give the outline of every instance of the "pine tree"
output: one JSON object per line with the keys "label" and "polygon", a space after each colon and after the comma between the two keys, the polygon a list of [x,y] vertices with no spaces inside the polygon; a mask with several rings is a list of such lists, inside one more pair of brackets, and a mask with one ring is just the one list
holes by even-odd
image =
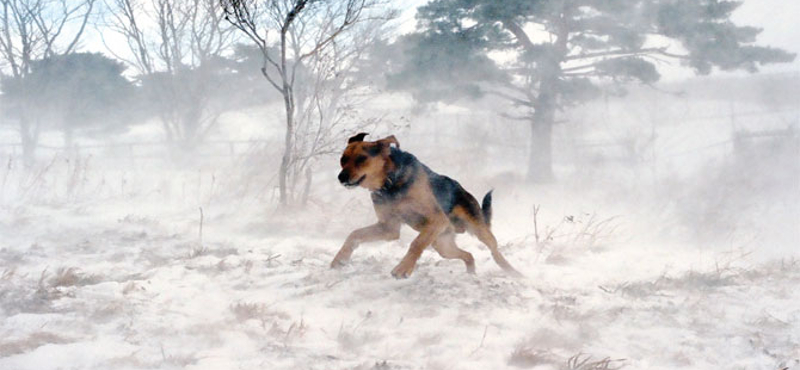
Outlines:
{"label": "pine tree", "polygon": [[[793,61],[795,55],[779,49],[754,44],[761,29],[735,25],[730,16],[741,2],[711,0],[434,0],[418,9],[418,31],[403,40],[406,56],[399,71],[390,77],[390,87],[411,91],[418,100],[448,100],[492,94],[503,98],[526,113],[518,118],[529,121],[531,128],[530,157],[528,161],[528,179],[537,183],[552,180],[552,129],[557,111],[599,96],[603,86],[613,86],[615,91],[623,91],[626,82],[655,83],[660,77],[656,62],[667,60],[706,75],[717,69],[757,71],[762,64]],[[500,63],[490,57],[490,52],[512,56],[511,61]]]}

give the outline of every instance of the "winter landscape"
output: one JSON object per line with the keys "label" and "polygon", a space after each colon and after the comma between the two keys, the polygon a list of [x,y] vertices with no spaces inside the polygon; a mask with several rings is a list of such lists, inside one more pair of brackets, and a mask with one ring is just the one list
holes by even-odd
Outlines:
{"label": "winter landscape", "polygon": [[[1,0],[0,5],[0,279],[0,369],[573,369],[800,369],[800,65],[794,56],[800,31],[792,17],[800,8],[782,1],[650,0],[601,1],[585,0],[504,1],[258,0]],[[369,189],[344,187],[337,178],[342,152],[357,132],[368,132],[368,142],[394,135],[400,146],[433,170],[456,180],[478,200],[493,189],[492,228],[504,256],[524,277],[510,277],[494,263],[488,249],[474,236],[460,233],[456,243],[475,257],[476,274],[468,274],[461,260],[444,259],[429,247],[406,280],[390,274],[419,233],[404,226],[399,239],[360,245],[347,265],[332,270],[331,261],[350,233],[376,221]]]}

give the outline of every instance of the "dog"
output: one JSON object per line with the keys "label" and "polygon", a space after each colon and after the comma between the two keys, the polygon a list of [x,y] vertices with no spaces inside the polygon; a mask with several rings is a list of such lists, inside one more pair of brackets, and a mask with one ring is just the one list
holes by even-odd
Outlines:
{"label": "dog", "polygon": [[342,169],[338,176],[339,183],[349,188],[362,187],[369,190],[378,220],[376,224],[355,230],[349,235],[331,263],[332,268],[340,267],[349,261],[354,250],[362,243],[382,240],[386,241],[399,239],[401,225],[405,223],[419,233],[400,262],[391,272],[395,278],[406,278],[411,275],[422,252],[430,245],[445,259],[460,259],[465,263],[467,272],[471,274],[476,273],[473,255],[459,248],[455,242],[455,234],[467,232],[475,236],[488,247],[495,262],[506,272],[516,277],[523,276],[514,269],[498,250],[496,239],[490,230],[492,191],[486,193],[481,204],[456,181],[446,176],[437,174],[408,152],[402,151],[396,138],[391,136],[373,142],[363,141],[367,133],[360,133],[350,138],[340,160]]}

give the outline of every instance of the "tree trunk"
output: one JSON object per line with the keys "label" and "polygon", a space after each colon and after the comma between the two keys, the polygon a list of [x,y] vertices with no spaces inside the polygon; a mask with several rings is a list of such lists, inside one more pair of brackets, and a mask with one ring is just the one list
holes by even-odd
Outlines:
{"label": "tree trunk", "polygon": [[306,174],[306,181],[302,195],[301,202],[301,203],[303,207],[307,206],[308,201],[312,182],[313,178],[313,173],[311,169],[311,167],[306,167],[305,176]]}
{"label": "tree trunk", "polygon": [[202,119],[202,105],[198,104],[189,108],[184,114],[180,123],[182,128],[181,132],[183,133],[182,137],[180,138],[182,149],[187,155],[192,156],[195,151],[202,140],[200,136],[202,127],[200,127]]}
{"label": "tree trunk", "polygon": [[530,145],[527,180],[533,183],[545,183],[550,182],[554,179],[552,167],[552,121],[533,119],[531,123]]}
{"label": "tree trunk", "polygon": [[70,127],[65,127],[63,131],[64,139],[64,151],[68,158],[72,158],[76,154],[74,148],[74,129]]}
{"label": "tree trunk", "polygon": [[291,90],[289,90],[284,93],[284,99],[286,115],[286,128],[284,144],[284,151],[279,170],[279,188],[280,202],[281,206],[286,206],[289,202],[288,195],[287,180],[289,173],[289,168],[291,161],[291,156],[293,149],[294,125],[294,108],[291,97]]}
{"label": "tree trunk", "polygon": [[293,88],[294,77],[290,82],[287,72],[287,46],[286,39],[288,30],[291,23],[297,15],[304,5],[304,3],[300,2],[295,5],[295,9],[290,12],[281,30],[280,38],[281,46],[281,65],[279,71],[281,75],[282,85],[281,93],[284,99],[286,118],[286,129],[284,143],[284,151],[279,171],[279,185],[280,205],[285,208],[289,203],[289,191],[287,185],[292,157],[294,132],[295,128],[294,124],[295,104]]}
{"label": "tree trunk", "polygon": [[552,129],[555,122],[555,113],[559,104],[560,82],[564,72],[561,67],[568,53],[569,23],[571,9],[568,2],[564,2],[562,10],[555,21],[557,27],[556,31],[557,37],[553,44],[554,48],[546,53],[541,68],[541,74],[542,78],[539,87],[539,93],[534,102],[534,115],[532,124],[528,179],[530,182],[539,183],[549,182],[554,180],[552,165]]}
{"label": "tree trunk", "polygon": [[35,161],[35,152],[39,135],[31,128],[30,122],[26,116],[22,115],[19,118],[20,132],[23,154],[23,165],[26,167],[32,167]]}
{"label": "tree trunk", "polygon": [[531,123],[530,152],[528,168],[527,181],[534,183],[546,183],[554,180],[552,165],[552,130],[555,119],[557,87],[558,81],[558,69],[554,69],[551,73],[549,77],[544,78],[540,86],[540,92],[534,104],[535,110]]}
{"label": "tree trunk", "polygon": [[22,139],[23,161],[24,166],[29,168],[32,167],[35,161],[35,154],[36,144],[25,135],[23,133]]}

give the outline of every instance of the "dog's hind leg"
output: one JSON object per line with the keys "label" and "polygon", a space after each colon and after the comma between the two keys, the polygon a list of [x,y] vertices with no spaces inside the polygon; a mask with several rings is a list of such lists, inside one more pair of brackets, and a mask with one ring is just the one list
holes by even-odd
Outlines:
{"label": "dog's hind leg", "polygon": [[379,223],[353,231],[349,235],[341,248],[336,255],[331,263],[331,268],[336,268],[341,266],[348,262],[353,252],[361,243],[385,240],[394,240],[399,239],[400,233],[400,223],[379,222]]}
{"label": "dog's hind leg", "polygon": [[455,234],[451,231],[446,231],[439,235],[433,244],[434,249],[444,258],[449,259],[460,259],[464,261],[468,273],[473,274],[475,273],[475,265],[473,256],[468,252],[459,248],[455,242]]}
{"label": "dog's hind leg", "polygon": [[489,226],[483,223],[470,223],[468,228],[472,234],[473,234],[490,249],[494,261],[507,273],[515,277],[523,277],[523,275],[513,268],[500,252],[499,252],[496,239],[491,231],[490,232]]}
{"label": "dog's hind leg", "polygon": [[439,214],[435,214],[431,217],[427,219],[426,224],[422,229],[417,237],[412,241],[406,254],[397,266],[392,270],[391,274],[396,278],[406,278],[411,275],[419,258],[424,250],[435,241],[438,236],[446,229],[449,221],[444,214],[439,211]]}

